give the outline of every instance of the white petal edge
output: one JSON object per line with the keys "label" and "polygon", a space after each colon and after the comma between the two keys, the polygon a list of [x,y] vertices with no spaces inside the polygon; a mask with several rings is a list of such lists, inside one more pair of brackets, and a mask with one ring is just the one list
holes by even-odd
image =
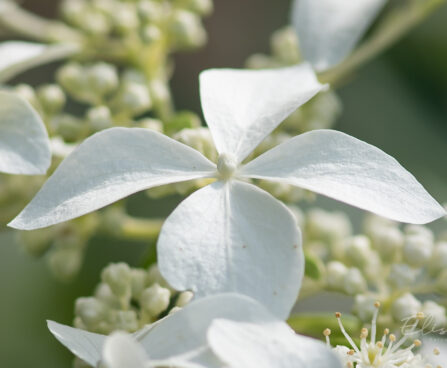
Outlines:
{"label": "white petal edge", "polygon": [[299,368],[342,368],[340,361],[327,346],[316,340],[298,335],[284,322],[279,320],[266,323],[238,322],[222,319],[216,319],[212,323],[208,333],[208,341],[215,354],[231,368]]}
{"label": "white petal edge", "polygon": [[309,62],[319,71],[324,71],[338,64],[352,51],[381,9],[388,0],[294,0],[292,11],[292,22],[298,35],[300,48],[305,60]]}
{"label": "white petal edge", "polygon": [[252,150],[288,116],[294,111],[326,87],[319,83],[310,65],[306,64],[286,68],[258,70],[214,69],[206,70],[200,74],[200,91],[203,113],[210,129],[218,152],[234,154],[238,163],[250,154]]}
{"label": "white petal edge", "polygon": [[48,45],[44,44],[20,41],[8,41],[6,42],[0,43],[0,82],[5,82],[17,75],[27,70],[40,65],[62,59],[79,52],[79,46],[71,44],[62,44]]}
{"label": "white petal edge", "polygon": [[51,161],[51,156],[49,140],[43,121],[31,105],[25,100],[16,94],[9,92],[0,91],[0,171],[11,174],[24,174],[29,175],[44,174],[47,170]]}
{"label": "white petal edge", "polygon": [[126,367],[133,368],[149,368],[146,364],[149,360],[143,347],[129,334],[122,332],[115,332],[106,338],[102,352],[102,363],[105,363],[107,368],[122,368]]}
{"label": "white petal edge", "polygon": [[281,319],[286,319],[295,303],[301,284],[304,267],[300,233],[296,222],[290,211],[280,202],[264,191],[250,184],[236,181],[223,182],[219,181],[197,191],[182,202],[167,219],[162,228],[157,245],[158,263],[161,272],[171,286],[179,290],[191,289],[197,298],[225,292],[233,292],[247,295],[260,302]]}
{"label": "white petal edge", "polygon": [[90,365],[96,367],[102,356],[102,351],[106,336],[63,325],[52,321],[47,321],[48,327],[52,334],[66,347],[75,355]]}
{"label": "white petal edge", "polygon": [[103,207],[138,191],[159,185],[205,177],[213,176],[216,170],[214,164],[197,151],[162,134],[144,128],[112,128],[96,134],[87,139],[80,145],[63,161],[30,203],[8,226],[24,230],[30,230],[45,227],[75,218]]}
{"label": "white petal edge", "polygon": [[331,130],[315,130],[297,136],[265,153],[241,168],[239,174],[243,177],[255,178],[287,183],[301,187],[391,219],[402,222],[420,224],[427,223],[446,215],[445,209],[432,198],[418,181],[393,158],[376,147],[343,133]]}

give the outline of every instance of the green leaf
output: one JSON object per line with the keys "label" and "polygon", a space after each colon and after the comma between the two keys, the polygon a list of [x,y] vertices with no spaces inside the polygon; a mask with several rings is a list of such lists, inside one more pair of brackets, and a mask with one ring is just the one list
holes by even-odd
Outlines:
{"label": "green leaf", "polygon": [[323,265],[322,264],[321,260],[319,258],[308,253],[305,253],[305,276],[317,281],[321,279],[323,271],[322,270]]}

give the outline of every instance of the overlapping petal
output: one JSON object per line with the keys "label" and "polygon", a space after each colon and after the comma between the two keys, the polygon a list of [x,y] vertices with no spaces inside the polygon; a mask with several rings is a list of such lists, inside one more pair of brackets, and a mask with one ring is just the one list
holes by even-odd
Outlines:
{"label": "overlapping petal", "polygon": [[163,226],[158,242],[158,264],[163,275],[172,286],[180,290],[192,289],[197,297],[226,292],[235,292],[250,296],[263,304],[273,313],[282,319],[286,318],[294,304],[300,287],[303,270],[303,256],[301,246],[301,237],[294,217],[284,205],[269,194],[250,184],[236,181],[214,183],[194,193],[180,204],[168,218]]}
{"label": "overlapping petal", "polygon": [[266,323],[238,322],[228,320],[218,319],[213,321],[208,332],[208,341],[215,354],[231,368],[305,368],[309,367],[316,368],[342,368],[341,363],[328,347],[322,343],[310,338],[297,335],[287,324],[279,320]]}
{"label": "overlapping petal", "polygon": [[128,334],[121,332],[117,332],[106,338],[102,353],[102,362],[105,364],[107,368],[122,368],[126,367],[133,368],[148,368],[147,361],[149,360],[145,351],[140,344],[139,344]]}
{"label": "overlapping petal", "polygon": [[246,165],[240,171],[240,176],[257,178],[283,182],[304,188],[397,221],[420,224],[429,222],[445,215],[445,211],[427,192],[418,181],[393,158],[376,147],[340,132],[328,130],[317,130],[297,136],[265,153]]}
{"label": "overlapping petal", "polygon": [[51,157],[49,139],[44,125],[40,117],[30,104],[16,94],[8,92],[0,92],[0,171],[13,174],[44,174],[50,165]]}
{"label": "overlapping petal", "polygon": [[48,226],[74,218],[98,209],[138,191],[159,185],[205,177],[214,175],[215,165],[197,151],[162,134],[142,128],[113,128],[96,134],[83,142],[73,153],[66,158],[26,208],[8,225],[15,228],[29,230]]}
{"label": "overlapping petal", "polygon": [[96,367],[98,362],[101,360],[103,346],[106,338],[106,336],[59,324],[52,321],[48,321],[48,327],[55,337],[74,354],[90,365]]}
{"label": "overlapping petal", "polygon": [[0,82],[4,82],[22,72],[33,67],[61,59],[62,59],[79,51],[79,47],[71,44],[64,44],[48,45],[44,44],[20,41],[8,41],[6,42],[0,43]]}
{"label": "overlapping petal", "polygon": [[202,72],[200,76],[200,88],[202,107],[207,123],[210,129],[217,149],[219,153],[233,153],[239,163],[269,134],[290,114],[324,88],[317,80],[312,68],[307,63],[292,67],[272,70],[251,70],[213,69]]}
{"label": "overlapping petal", "polygon": [[304,55],[304,59],[312,64],[316,70],[323,71],[334,66],[343,60],[353,49],[384,5],[388,0],[294,0],[292,14],[292,22],[297,32],[301,51]]}

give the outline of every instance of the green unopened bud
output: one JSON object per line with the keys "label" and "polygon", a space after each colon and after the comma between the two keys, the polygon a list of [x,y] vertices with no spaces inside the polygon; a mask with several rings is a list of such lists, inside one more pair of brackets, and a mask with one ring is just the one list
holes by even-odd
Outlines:
{"label": "green unopened bud", "polygon": [[101,278],[103,282],[107,283],[110,287],[114,294],[121,298],[130,298],[131,292],[131,271],[129,266],[125,263],[118,263],[116,264],[111,264],[104,269],[101,274]]}
{"label": "green unopened bud", "polygon": [[159,284],[155,284],[150,287],[144,290],[140,297],[140,303],[142,308],[153,317],[157,316],[167,309],[169,305],[171,294],[169,290],[160,286]]}
{"label": "green unopened bud", "polygon": [[83,250],[78,248],[70,247],[65,248],[63,247],[58,247],[54,246],[49,255],[48,259],[49,265],[51,270],[57,278],[64,281],[66,280],[70,280],[76,275],[77,275],[82,265],[83,255]]}
{"label": "green unopened bud", "polygon": [[175,41],[176,48],[185,49],[194,48],[203,46],[206,43],[207,35],[202,25],[200,18],[195,14],[189,11],[179,9],[173,12],[172,21],[170,25],[170,32],[171,36]]}
{"label": "green unopened bud", "polygon": [[79,27],[89,34],[93,36],[103,36],[109,33],[111,30],[112,25],[108,16],[98,11],[90,10],[83,14],[82,18],[79,20],[78,25]]}
{"label": "green unopened bud", "polygon": [[298,41],[295,30],[291,27],[286,27],[275,32],[271,39],[271,48],[274,55],[276,57],[284,63],[287,64],[295,64],[301,62],[301,56],[299,52]]}
{"label": "green unopened bud", "polygon": [[411,293],[407,293],[402,296],[394,301],[391,307],[391,311],[392,315],[396,322],[401,322],[410,317],[416,316],[417,313],[420,312],[422,305]]}
{"label": "green unopened bud", "polygon": [[99,107],[90,108],[87,112],[87,118],[90,124],[93,131],[98,131],[103,130],[109,128],[113,125],[111,113],[108,107],[104,106],[97,106]]}
{"label": "green unopened bud", "polygon": [[112,19],[113,25],[117,32],[125,34],[135,31],[139,26],[140,22],[138,16],[136,7],[131,4],[121,3],[116,6],[116,10],[112,14]]}
{"label": "green unopened bud", "polygon": [[194,295],[191,291],[185,291],[181,293],[180,293],[176,302],[176,306],[180,307],[184,307],[186,305],[193,299]]}
{"label": "green unopened bud", "polygon": [[45,112],[52,115],[58,113],[64,106],[66,102],[66,98],[65,94],[61,88],[57,85],[46,85],[41,87],[37,90],[37,94],[39,101]]}
{"label": "green unopened bud", "polygon": [[345,276],[343,284],[343,289],[348,295],[353,295],[365,292],[367,289],[367,284],[365,279],[359,269],[354,267],[350,268]]}
{"label": "green unopened bud", "polygon": [[246,67],[250,69],[263,69],[279,67],[281,66],[279,63],[270,56],[263,54],[254,54],[249,57],[246,62]]}
{"label": "green unopened bud", "polygon": [[61,12],[65,19],[71,24],[78,25],[82,22],[82,18],[85,13],[87,9],[87,2],[84,0],[66,0],[61,3]]}
{"label": "green unopened bud", "polygon": [[85,76],[85,70],[79,63],[71,62],[61,67],[57,72],[57,80],[60,85],[68,91],[72,93],[75,93],[81,90],[81,91],[87,88],[87,82]]}
{"label": "green unopened bud", "polygon": [[432,275],[435,275],[442,271],[443,269],[447,269],[447,241],[436,243],[433,251],[432,256],[429,262],[429,269]]}
{"label": "green unopened bud", "polygon": [[414,267],[421,267],[425,266],[432,256],[433,246],[432,238],[421,234],[411,234],[406,237],[403,249],[403,257],[405,262]]}
{"label": "green unopened bud", "polygon": [[143,113],[148,111],[152,106],[152,101],[148,90],[146,86],[140,84],[132,83],[127,83],[122,89],[119,95],[118,100],[118,105],[119,109],[127,112],[133,116],[139,115]]}
{"label": "green unopened bud", "polygon": [[51,120],[51,124],[56,134],[61,136],[66,142],[74,142],[78,140],[82,134],[84,127],[83,122],[71,115],[66,114],[57,116]]}
{"label": "green unopened bud", "polygon": [[116,67],[110,64],[104,63],[98,63],[88,68],[87,74],[87,78],[89,86],[92,92],[102,95],[108,94],[115,91],[118,87],[119,83],[118,73]]}

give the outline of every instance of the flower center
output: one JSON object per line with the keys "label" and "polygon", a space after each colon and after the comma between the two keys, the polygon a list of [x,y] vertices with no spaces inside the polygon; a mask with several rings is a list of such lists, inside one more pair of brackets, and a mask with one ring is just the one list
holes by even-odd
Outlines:
{"label": "flower center", "polygon": [[223,180],[228,179],[233,175],[237,168],[237,163],[236,158],[231,154],[227,153],[223,153],[219,155],[217,165],[217,170]]}

